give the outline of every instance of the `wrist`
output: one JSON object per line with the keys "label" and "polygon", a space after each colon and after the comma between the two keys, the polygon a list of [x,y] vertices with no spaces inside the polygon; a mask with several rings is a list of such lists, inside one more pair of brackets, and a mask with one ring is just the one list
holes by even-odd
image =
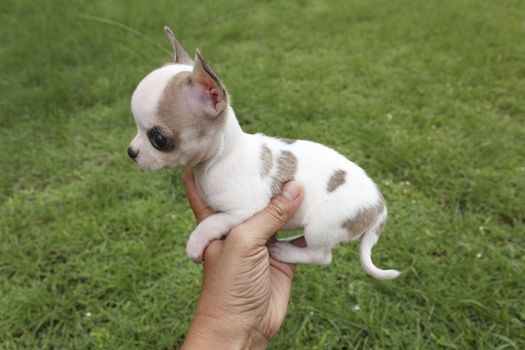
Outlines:
{"label": "wrist", "polygon": [[248,330],[238,325],[234,322],[230,322],[206,315],[197,313],[194,318],[183,345],[182,349],[215,349],[265,349],[269,340],[259,332],[253,329]]}

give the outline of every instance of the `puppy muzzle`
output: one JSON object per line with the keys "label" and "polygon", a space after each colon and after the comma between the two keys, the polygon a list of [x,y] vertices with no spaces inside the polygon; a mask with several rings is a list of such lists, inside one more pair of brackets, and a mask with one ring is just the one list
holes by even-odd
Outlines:
{"label": "puppy muzzle", "polygon": [[138,151],[134,151],[131,147],[128,147],[127,152],[128,156],[134,161],[136,161],[136,158],[139,152]]}

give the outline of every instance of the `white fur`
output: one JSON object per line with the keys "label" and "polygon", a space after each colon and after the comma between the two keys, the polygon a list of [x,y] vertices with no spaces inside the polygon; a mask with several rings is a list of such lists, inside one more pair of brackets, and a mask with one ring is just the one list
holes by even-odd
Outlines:
{"label": "white fur", "polygon": [[[201,261],[207,244],[225,235],[235,226],[243,222],[268,205],[272,196],[271,190],[272,176],[277,170],[276,160],[282,150],[289,150],[296,156],[298,165],[294,179],[303,185],[305,190],[304,200],[296,214],[285,226],[283,230],[294,230],[303,228],[307,247],[297,247],[285,241],[279,241],[269,247],[272,256],[282,261],[296,263],[329,264],[332,258],[331,249],[338,243],[349,240],[350,234],[341,224],[357,214],[360,209],[374,206],[382,199],[376,186],[361,168],[334,150],[317,143],[301,140],[288,145],[280,140],[260,134],[248,134],[243,132],[232,108],[228,106],[225,128],[215,138],[213,150],[207,150],[206,161],[192,167],[198,188],[204,199],[217,213],[202,221],[190,236],[187,247],[188,256],[195,261]],[[168,81],[178,72],[191,70],[191,66],[174,64],[154,71],[140,83],[132,98],[132,109],[137,122],[139,132],[132,142],[132,147],[139,149],[143,158],[137,160],[141,166],[154,169],[184,165],[184,154],[163,154],[150,146],[145,132],[152,123],[151,119],[158,100]],[[361,261],[367,273],[379,279],[394,279],[400,272],[393,270],[380,270],[373,265],[371,258],[371,249],[378,239],[376,231],[387,215],[386,208],[370,231],[364,234],[361,243]],[[260,155],[264,144],[271,150],[274,164],[269,175],[261,178],[262,161]],[[346,182],[333,192],[327,192],[327,183],[336,170],[346,170]]]}
{"label": "white fur", "polygon": [[184,154],[177,153],[177,154],[159,152],[150,143],[146,134],[147,130],[154,126],[154,119],[150,117],[156,114],[157,108],[163,92],[169,81],[178,73],[183,72],[192,71],[192,66],[178,64],[176,65],[168,65],[155,70],[146,76],[138,85],[132,97],[131,103],[131,107],[137,126],[137,134],[133,139],[130,146],[134,149],[140,150],[138,161],[142,167],[153,170],[157,170],[171,166],[177,166],[185,163]]}

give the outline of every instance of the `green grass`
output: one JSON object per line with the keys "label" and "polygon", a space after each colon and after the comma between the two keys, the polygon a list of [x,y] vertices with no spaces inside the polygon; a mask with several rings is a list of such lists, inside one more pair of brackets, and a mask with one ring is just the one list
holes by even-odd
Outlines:
{"label": "green grass", "polygon": [[522,1],[308,1],[291,2],[197,1],[48,1],[4,0],[0,5],[0,142],[0,349],[166,349],[177,347],[184,339],[199,292],[201,268],[185,258],[185,242],[194,225],[180,182],[180,171],[153,173],[140,171],[124,153],[136,129],[128,106],[133,89],[143,76],[172,57],[161,28],[168,23],[189,51],[200,47],[229,89],[241,124],[249,132],[313,140],[332,146],[363,166],[379,184],[389,204],[390,220],[373,256],[377,266],[403,269],[400,279],[384,283],[367,276],[358,263],[357,244],[338,246],[330,267],[304,266],[298,267],[288,316],[271,349],[525,349],[525,40],[525,13]]}

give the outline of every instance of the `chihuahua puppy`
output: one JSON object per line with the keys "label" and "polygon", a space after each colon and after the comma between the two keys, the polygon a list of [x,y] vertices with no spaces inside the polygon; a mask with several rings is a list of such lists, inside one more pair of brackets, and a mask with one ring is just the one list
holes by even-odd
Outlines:
{"label": "chihuahua puppy", "polygon": [[285,239],[269,243],[269,252],[273,258],[288,263],[329,264],[332,259],[332,249],[337,243],[360,239],[360,260],[366,272],[379,279],[393,279],[399,275],[399,271],[378,269],[371,261],[371,252],[387,219],[387,210],[384,199],[375,184],[360,167],[332,149],[317,143],[304,140],[279,139],[259,134],[254,135],[243,132],[230,105],[226,88],[198,50],[193,60],[179,43],[170,29],[165,26],[165,32],[174,52],[174,61],[151,72],[139,84],[132,97],[131,106],[138,130],[128,149],[128,155],[141,167],[152,170],[184,166],[191,166],[199,193],[216,213],[203,220],[190,235],[187,245],[187,255],[195,262],[202,261],[205,248],[210,242],[226,235],[233,227],[242,223],[266,206],[287,181],[296,180],[304,186],[304,199],[299,210],[282,230],[304,229],[305,247],[297,247]]}

